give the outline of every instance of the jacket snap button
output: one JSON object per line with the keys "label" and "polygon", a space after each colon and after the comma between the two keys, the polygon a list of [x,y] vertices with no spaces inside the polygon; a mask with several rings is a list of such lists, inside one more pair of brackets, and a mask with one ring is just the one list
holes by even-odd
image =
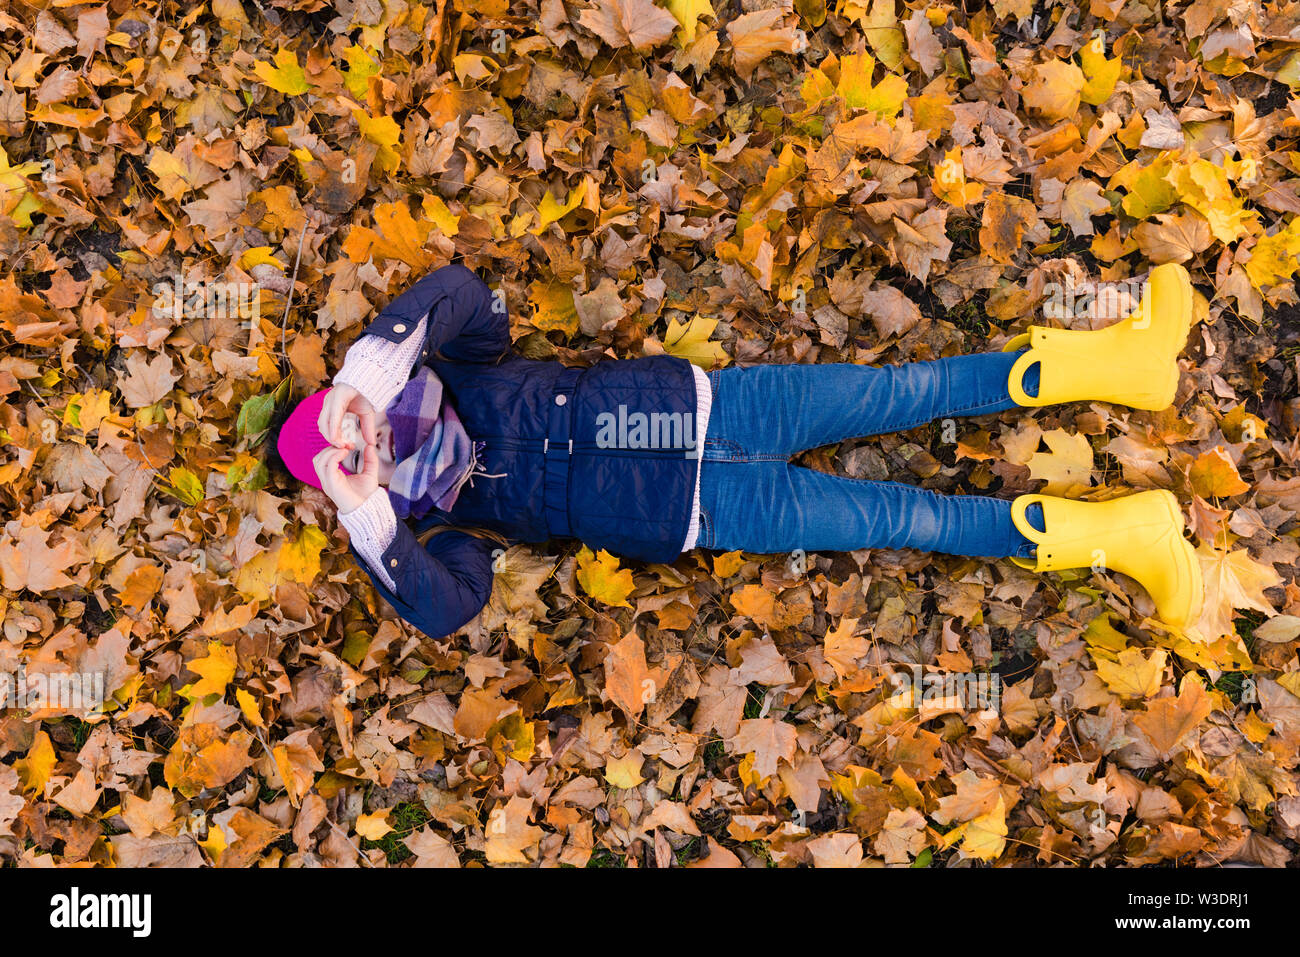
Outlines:
{"label": "jacket snap button", "polygon": [[399,334],[403,334],[406,330],[406,326],[401,323],[397,323],[393,328],[394,333]]}
{"label": "jacket snap button", "polygon": [[555,396],[555,402],[557,406],[564,406],[567,402],[567,396],[563,394]]}
{"label": "jacket snap button", "polygon": [[397,559],[394,559],[390,560],[390,567],[396,568],[398,563]]}

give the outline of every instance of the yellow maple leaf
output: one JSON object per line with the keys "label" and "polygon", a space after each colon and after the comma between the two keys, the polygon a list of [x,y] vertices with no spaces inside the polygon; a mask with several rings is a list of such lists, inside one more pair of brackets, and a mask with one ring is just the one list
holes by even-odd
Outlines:
{"label": "yellow maple leaf", "polygon": [[711,17],[715,16],[710,0],[666,0],[665,6],[679,23],[682,36],[687,44],[693,43],[696,37],[699,19],[703,17]]}
{"label": "yellow maple leaf", "polygon": [[219,826],[215,824],[209,827],[205,840],[195,842],[207,852],[213,864],[219,864],[222,854],[228,845],[224,830]]}
{"label": "yellow maple leaf", "polygon": [[536,282],[530,288],[529,302],[533,305],[533,314],[530,321],[533,326],[542,331],[559,331],[568,336],[575,335],[579,328],[579,319],[575,304],[573,289],[570,284],[561,282]]}
{"label": "yellow maple leaf", "polygon": [[1126,648],[1112,658],[1099,649],[1090,647],[1089,651],[1094,659],[1098,674],[1113,693],[1125,698],[1148,698],[1158,693],[1168,656],[1164,649],[1153,649],[1149,655],[1138,648]]}
{"label": "yellow maple leaf", "polygon": [[425,214],[445,236],[456,236],[459,231],[460,214],[453,214],[443,199],[435,194],[431,193],[425,196],[422,202],[422,208]]}
{"label": "yellow maple leaf", "polygon": [[891,71],[896,70],[903,66],[906,49],[905,36],[896,13],[894,0],[871,0],[871,5],[865,13],[857,15],[866,40],[882,64]]}
{"label": "yellow maple leaf", "polygon": [[1255,287],[1262,290],[1285,283],[1289,283],[1300,263],[1300,217],[1293,217],[1286,227],[1275,234],[1261,237],[1250,251],[1251,257],[1244,267],[1247,275]]}
{"label": "yellow maple leaf", "polygon": [[266,727],[256,700],[249,692],[243,689],[236,689],[235,697],[241,711],[249,723],[257,727]]}
{"label": "yellow maple leaf", "polygon": [[983,196],[984,186],[978,183],[968,183],[965,174],[961,147],[955,147],[946,152],[943,160],[934,167],[933,179],[935,195],[951,205],[961,208],[978,201]]}
{"label": "yellow maple leaf", "polygon": [[1245,235],[1258,218],[1256,211],[1245,209],[1240,198],[1233,194],[1225,169],[1208,160],[1197,158],[1194,162],[1174,165],[1166,177],[1176,191],[1180,200],[1206,219],[1215,238],[1226,243],[1231,243]]}
{"label": "yellow maple leaf", "polygon": [[28,228],[32,226],[31,214],[40,209],[41,203],[27,181],[27,177],[41,172],[43,166],[38,162],[27,162],[11,167],[7,152],[0,146],[0,193],[3,211],[17,227]]}
{"label": "yellow maple leaf", "polygon": [[277,576],[282,581],[286,580],[309,585],[321,571],[320,554],[328,543],[328,538],[318,526],[306,525],[296,541],[286,544],[280,549],[277,562]]}
{"label": "yellow maple leaf", "polygon": [[1034,67],[1032,77],[1022,94],[1026,108],[1052,122],[1074,117],[1078,111],[1085,82],[1084,72],[1074,63],[1053,59]]}
{"label": "yellow maple leaf", "polygon": [[343,52],[349,68],[344,73],[344,81],[347,89],[357,100],[364,100],[367,95],[370,77],[380,75],[381,65],[378,59],[361,46],[355,44]]}
{"label": "yellow maple leaf", "polygon": [[268,548],[255,555],[241,566],[235,578],[235,586],[243,596],[258,602],[270,600],[273,588],[279,583],[279,548]]}
{"label": "yellow maple leaf", "polygon": [[1042,435],[1051,452],[1035,452],[1028,461],[1031,478],[1045,480],[1044,493],[1054,495],[1067,494],[1071,489],[1088,486],[1091,482],[1093,467],[1093,450],[1086,436],[1070,433],[1062,429],[1052,429]]}
{"label": "yellow maple leaf", "polygon": [[486,739],[503,767],[508,759],[525,762],[531,757],[535,749],[535,735],[533,723],[527,720],[522,713],[515,711],[507,715],[491,727],[486,735]]}
{"label": "yellow maple leaf", "polygon": [[363,838],[375,841],[381,840],[386,834],[390,833],[395,829],[386,821],[392,808],[386,808],[369,814],[362,814],[358,816],[355,827],[355,833]]}
{"label": "yellow maple leaf", "polygon": [[490,78],[499,70],[498,64],[492,59],[481,54],[469,53],[460,53],[453,58],[453,70],[458,80],[462,85],[467,87]]}
{"label": "yellow maple leaf", "polygon": [[156,178],[158,188],[165,197],[172,200],[180,200],[187,194],[202,185],[205,176],[192,154],[181,155],[179,151],[174,153],[160,148],[154,150],[146,167]]}
{"label": "yellow maple leaf", "polygon": [[1197,727],[1213,711],[1213,705],[1204,688],[1192,673],[1184,677],[1178,698],[1169,697],[1159,698],[1148,703],[1145,712],[1133,715],[1133,721],[1147,736],[1160,755],[1169,755],[1183,738]]}
{"label": "yellow maple leaf", "polygon": [[720,343],[709,341],[709,337],[717,327],[719,321],[695,314],[688,323],[684,324],[675,319],[670,320],[663,347],[667,353],[685,359],[707,371],[715,366],[724,366],[731,360]]}
{"label": "yellow maple leaf", "polygon": [[282,271],[286,269],[286,265],[274,256],[270,246],[250,247],[241,253],[239,261],[240,268],[247,271],[260,264],[270,265]]}
{"label": "yellow maple leaf", "polygon": [[1110,613],[1103,612],[1091,621],[1083,634],[1085,642],[1091,647],[1098,648],[1111,653],[1117,653],[1128,647],[1128,637],[1114,628],[1110,621]]}
{"label": "yellow maple leaf", "polygon": [[605,694],[634,719],[640,716],[648,704],[653,702],[666,685],[676,664],[680,662],[680,655],[674,656],[665,662],[667,667],[650,667],[646,660],[644,642],[634,633],[629,633],[611,647],[603,663],[605,674]]}
{"label": "yellow maple leaf", "polygon": [[638,786],[645,780],[640,772],[646,757],[638,751],[632,751],[620,758],[611,758],[607,760],[604,775],[606,781],[614,787],[627,790]]}
{"label": "yellow maple leaf", "polygon": [[538,223],[530,232],[534,235],[538,235],[553,223],[557,222],[581,205],[586,195],[589,182],[584,178],[578,185],[568,192],[566,201],[561,202],[548,190],[539,204],[537,212],[538,218]]}
{"label": "yellow maple leaf", "polygon": [[745,565],[746,559],[741,551],[732,551],[713,557],[713,565],[714,575],[720,579],[725,579],[733,576]]}
{"label": "yellow maple leaf", "polygon": [[208,643],[208,656],[190,662],[187,666],[189,670],[200,676],[200,680],[190,685],[189,694],[197,701],[214,694],[220,698],[224,696],[227,686],[235,675],[237,664],[237,656],[235,648],[215,640]]}
{"label": "yellow maple leaf", "polygon": [[242,729],[234,731],[226,741],[221,738],[221,733],[215,724],[205,722],[183,727],[164,763],[164,778],[168,786],[189,799],[204,789],[220,787],[232,780],[253,763],[249,751],[253,742],[252,736]]}
{"label": "yellow maple leaf", "polygon": [[532,799],[521,795],[515,795],[505,805],[494,808],[490,814],[484,833],[486,839],[484,850],[488,863],[527,863],[536,853],[537,846],[545,833],[541,828],[528,824],[528,817],[533,805]]}
{"label": "yellow maple leaf", "polygon": [[827,631],[824,640],[824,657],[839,677],[843,678],[858,671],[858,660],[866,654],[870,646],[869,636],[855,634],[860,619],[845,616],[835,628]]}
{"label": "yellow maple leaf", "polygon": [[577,556],[577,579],[579,584],[588,595],[607,605],[630,607],[627,599],[634,587],[633,577],[630,570],[620,568],[618,558],[604,550],[594,554],[590,548],[583,546]]}
{"label": "yellow maple leaf", "polygon": [[1110,179],[1107,186],[1109,190],[1124,190],[1126,194],[1122,204],[1124,212],[1135,219],[1143,220],[1169,209],[1178,201],[1178,193],[1168,178],[1174,167],[1175,153],[1165,151],[1146,164],[1135,160],[1120,168]]}
{"label": "yellow maple leaf", "polygon": [[992,809],[953,829],[943,836],[942,847],[950,847],[960,841],[961,845],[959,850],[963,856],[971,857],[984,861],[993,861],[1004,851],[1007,832],[1005,799],[999,794]]}
{"label": "yellow maple leaf", "polygon": [[57,758],[49,735],[43,730],[36,733],[26,756],[14,762],[14,766],[19,776],[24,792],[43,793],[57,762]]}
{"label": "yellow maple leaf", "polygon": [[387,173],[395,173],[400,163],[400,152],[399,148],[401,129],[392,116],[371,117],[362,110],[354,109],[353,116],[358,125],[362,138],[378,146],[375,162],[380,169]]}
{"label": "yellow maple leaf", "polygon": [[254,64],[254,73],[264,84],[278,92],[288,95],[305,95],[310,89],[303,68],[298,64],[297,56],[294,52],[281,47],[274,56],[274,63],[259,61]]}
{"label": "yellow maple leaf", "polygon": [[902,108],[908,93],[907,82],[901,77],[888,72],[878,84],[871,81],[877,60],[870,54],[863,52],[846,56],[840,62],[840,75],[836,90],[849,108],[869,110],[881,118],[892,123]]}
{"label": "yellow maple leaf", "polygon": [[428,220],[415,221],[405,202],[398,201],[391,203],[380,203],[373,209],[374,228],[357,226],[352,228],[343,244],[343,251],[353,263],[363,263],[372,257],[382,261],[397,260],[408,264],[418,271],[424,271],[434,264],[434,256],[423,248],[435,224]]}
{"label": "yellow maple leaf", "polygon": [[1242,480],[1235,464],[1225,450],[1221,446],[1217,446],[1200,454],[1193,463],[1189,472],[1189,477],[1194,491],[1203,498],[1228,497],[1240,494],[1249,490],[1250,486]]}
{"label": "yellow maple leaf", "polygon": [[1113,93],[1122,70],[1122,58],[1117,56],[1109,60],[1105,55],[1105,34],[1099,29],[1091,41],[1080,50],[1080,60],[1083,74],[1086,81],[1081,91],[1081,100],[1091,105],[1099,105],[1105,102]]}
{"label": "yellow maple leaf", "polygon": [[800,94],[809,111],[815,110],[828,98],[835,95],[835,85],[828,75],[819,68],[812,68],[806,73],[800,86]]}
{"label": "yellow maple leaf", "polygon": [[205,494],[203,484],[195,473],[185,467],[178,467],[170,469],[169,476],[171,484],[166,490],[187,504],[193,506],[204,500]]}
{"label": "yellow maple leaf", "polygon": [[64,412],[63,423],[87,433],[97,430],[103,419],[112,414],[112,396],[110,390],[92,390],[72,396]]}

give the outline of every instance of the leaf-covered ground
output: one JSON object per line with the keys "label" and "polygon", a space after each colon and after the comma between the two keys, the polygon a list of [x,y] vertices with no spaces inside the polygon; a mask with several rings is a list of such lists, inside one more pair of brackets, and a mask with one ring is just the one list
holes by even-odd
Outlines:
{"label": "leaf-covered ground", "polygon": [[[1246,0],[942,3],[703,0],[212,1],[67,4],[0,4],[0,262],[0,668],[30,681],[63,671],[104,675],[108,714],[11,706],[0,717],[0,855],[19,864],[330,865],[1094,865],[1294,863],[1300,829],[1300,640],[1296,258],[1300,248],[1300,5]],[[267,476],[260,443],[272,398],[319,389],[370,318],[426,270],[462,259],[504,292],[518,350],[575,364],[672,351],[701,363],[898,362],[998,348],[1033,320],[1086,329],[1116,316],[1152,263],[1184,262],[1199,294],[1176,407],[1157,414],[1087,403],[933,426],[807,453],[803,463],[843,474],[1009,497],[1033,489],[1098,500],[1132,488],[1172,488],[1186,508],[1207,577],[1206,616],[1187,636],[1160,628],[1142,591],[1114,574],[1032,575],[1013,566],[905,552],[778,556],[689,554],[670,566],[629,566],[566,542],[506,551],[490,608],[460,635],[434,642],[393,617],[350,558],[329,502]],[[1003,691],[996,710],[894,699],[890,674],[997,674]]]}

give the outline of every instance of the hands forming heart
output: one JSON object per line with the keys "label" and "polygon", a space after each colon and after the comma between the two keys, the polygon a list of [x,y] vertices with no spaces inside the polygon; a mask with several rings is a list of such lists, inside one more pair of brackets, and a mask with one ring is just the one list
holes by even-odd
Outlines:
{"label": "hands forming heart", "polygon": [[[334,501],[341,515],[356,510],[379,486],[379,460],[376,443],[375,412],[370,402],[354,388],[344,385],[335,385],[326,396],[318,420],[318,430],[331,444],[315,456],[313,463],[323,491]],[[343,470],[343,462],[360,452],[360,470],[353,474]],[[356,427],[349,429],[346,417],[350,414],[356,418]]]}

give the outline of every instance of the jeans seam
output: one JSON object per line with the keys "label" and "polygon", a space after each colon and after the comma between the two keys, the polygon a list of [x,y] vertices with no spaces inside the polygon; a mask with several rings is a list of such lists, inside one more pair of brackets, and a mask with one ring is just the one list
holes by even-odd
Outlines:
{"label": "jeans seam", "polygon": [[983,397],[967,405],[955,408],[950,408],[943,412],[924,416],[897,424],[885,424],[861,435],[848,435],[818,443],[808,448],[819,448],[823,446],[852,439],[873,437],[908,431],[939,419],[950,417],[971,417],[982,414],[990,414],[996,410],[979,411],[985,406],[996,406],[1003,400],[999,397],[987,398]]}
{"label": "jeans seam", "polygon": [[976,411],[985,406],[995,406],[999,403],[1000,399],[989,399],[980,401],[968,406],[948,410],[942,413],[906,421],[901,424],[883,427],[878,431],[862,436],[851,436],[845,438],[854,438],[878,436],[908,431],[939,419],[951,417],[969,417],[987,413]]}

